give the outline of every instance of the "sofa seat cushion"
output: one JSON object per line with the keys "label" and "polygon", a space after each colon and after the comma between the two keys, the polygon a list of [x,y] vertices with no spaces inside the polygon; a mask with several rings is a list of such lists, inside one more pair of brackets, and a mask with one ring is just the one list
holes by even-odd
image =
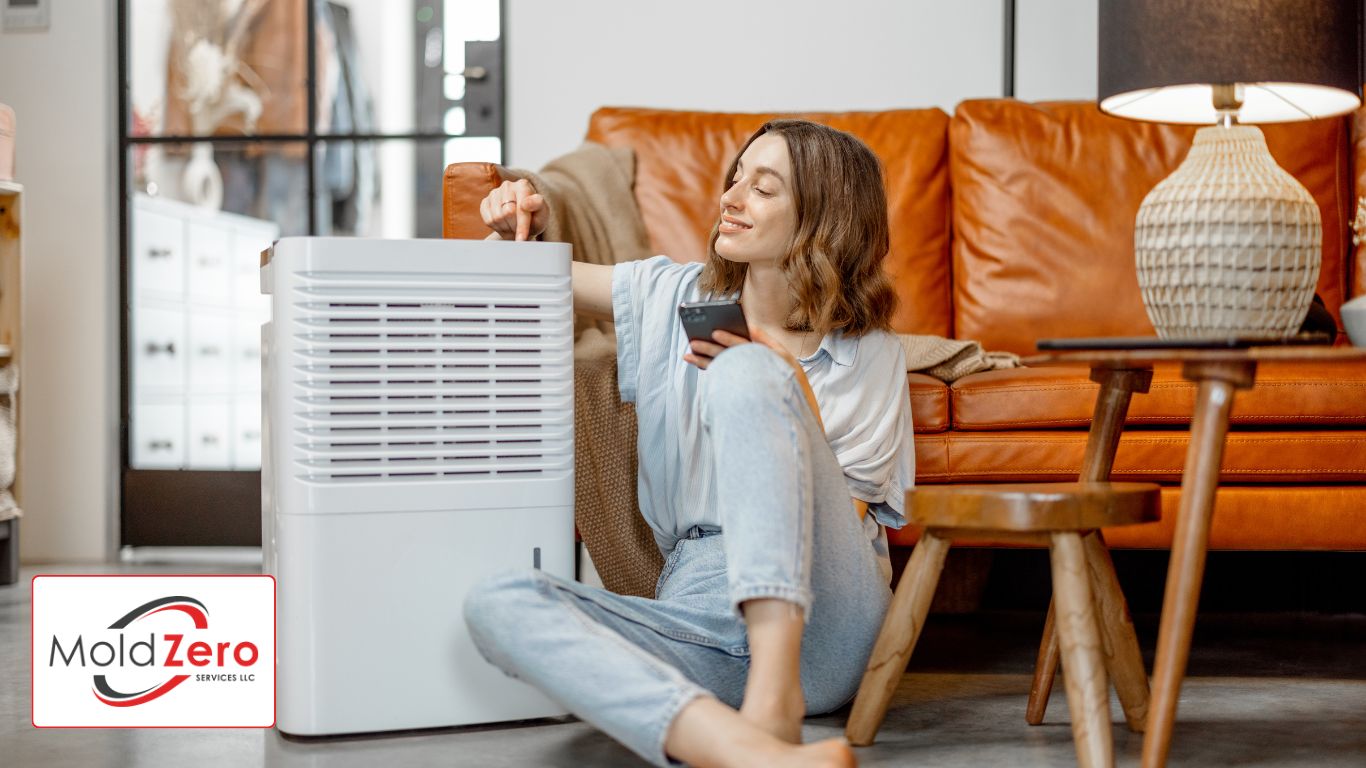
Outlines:
{"label": "sofa seat cushion", "polygon": [[[1141,301],[1134,260],[1135,218],[1143,197],[1186,158],[1196,127],[1151,124],[1101,114],[1094,101],[1032,104],[1008,99],[968,100],[958,105],[950,126],[950,185],[953,197],[953,325],[956,336],[981,341],[987,349],[1030,353],[1036,339],[1063,336],[1128,336],[1154,333]],[[1271,155],[1281,167],[1299,180],[1318,203],[1322,225],[1322,262],[1318,290],[1334,317],[1347,295],[1349,224],[1355,203],[1348,164],[1348,120],[1335,118],[1262,126]]]}
{"label": "sofa seat cushion", "polygon": [[[954,429],[974,431],[1088,427],[1100,386],[1089,379],[1089,369],[1074,367],[1037,367],[984,372],[958,379],[953,386],[951,409]],[[1260,363],[1254,387],[1235,395],[1230,420],[1235,429],[1241,425],[1366,426],[1366,365],[1355,363],[1280,364]],[[1133,425],[1189,425],[1198,387],[1181,376],[1179,364],[1156,365],[1149,393],[1133,395],[1125,423]]]}
{"label": "sofa seat cushion", "polygon": [[[1217,493],[1208,546],[1217,550],[1255,550],[1366,551],[1366,485],[1302,486],[1235,486],[1220,486]],[[1170,548],[1178,516],[1180,487],[1169,486],[1162,489],[1162,520],[1153,523],[1104,529],[1106,544],[1112,548]],[[892,545],[911,546],[918,540],[920,529],[912,524],[898,530],[888,532]],[[957,546],[1019,546],[1018,542],[984,539],[955,541]]]}
{"label": "sofa seat cushion", "polygon": [[924,374],[908,373],[907,376],[913,424],[913,428],[916,435],[947,431],[950,424],[950,397],[948,385],[938,379]]}
{"label": "sofa seat cushion", "polygon": [[654,250],[678,261],[704,261],[708,239],[719,212],[718,202],[726,171],[743,142],[768,119],[801,116],[859,136],[882,161],[890,220],[890,251],[884,263],[900,300],[892,325],[897,332],[948,336],[950,332],[948,137],[949,116],[937,108],[838,113],[767,114],[703,112],[611,107],[599,109],[591,116],[587,139],[608,145],[632,147],[636,157],[635,195]]}
{"label": "sofa seat cushion", "polygon": [[[971,432],[955,431],[915,436],[917,482],[940,483],[1074,481],[1082,463],[1087,433],[1081,430]],[[1366,429],[1327,429],[1313,431],[1285,430],[1229,431],[1221,474],[1221,482],[1290,483],[1366,483]],[[1112,474],[1114,480],[1180,483],[1190,432],[1176,429],[1129,429],[1122,434]]]}

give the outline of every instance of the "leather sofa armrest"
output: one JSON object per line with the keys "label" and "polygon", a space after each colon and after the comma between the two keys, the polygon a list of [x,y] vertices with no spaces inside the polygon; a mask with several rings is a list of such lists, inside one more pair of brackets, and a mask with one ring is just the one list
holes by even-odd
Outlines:
{"label": "leather sofa armrest", "polygon": [[502,182],[497,164],[482,162],[453,163],[445,168],[443,179],[443,237],[459,239],[484,239],[491,231],[484,225],[479,212],[479,202]]}

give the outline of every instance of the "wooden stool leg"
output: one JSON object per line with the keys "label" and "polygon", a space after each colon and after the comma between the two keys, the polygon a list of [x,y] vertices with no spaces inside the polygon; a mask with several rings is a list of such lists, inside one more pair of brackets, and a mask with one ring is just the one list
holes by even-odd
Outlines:
{"label": "wooden stool leg", "polygon": [[1090,589],[1085,548],[1077,532],[1054,532],[1050,549],[1054,594],[1056,605],[1055,624],[1060,641],[1065,686],[1071,714],[1072,728],[1079,767],[1112,766],[1112,736],[1110,728],[1108,687],[1102,659],[1100,638]]}
{"label": "wooden stool leg", "polygon": [[1059,663],[1060,653],[1055,624],[1055,601],[1050,601],[1042,637],[1039,648],[1026,711],[1026,722],[1030,725],[1040,725],[1043,721]]}
{"label": "wooden stool leg", "polygon": [[854,746],[866,746],[872,744],[888,708],[889,703],[923,627],[949,547],[949,541],[927,530],[922,533],[896,589],[860,685],[846,729],[846,737]]}
{"label": "wooden stool leg", "polygon": [[1082,538],[1090,575],[1090,583],[1102,641],[1102,648],[1107,672],[1116,689],[1129,729],[1134,732],[1143,732],[1146,725],[1149,697],[1149,684],[1133,624],[1107,547],[1099,531],[1094,531]]}
{"label": "wooden stool leg", "polygon": [[[1098,482],[1109,479],[1132,393],[1148,393],[1151,384],[1152,368],[1124,368],[1096,367],[1091,370],[1091,379],[1102,386],[1095,405],[1080,475],[1080,480]],[[1059,651],[1054,622],[1055,604],[1051,602],[1038,655],[1026,713],[1026,722],[1032,726],[1042,723],[1058,665]],[[1130,704],[1125,703],[1125,712],[1131,728],[1135,727]],[[1146,714],[1147,684],[1145,676],[1142,709]],[[1130,622],[1129,635],[1133,634]]]}

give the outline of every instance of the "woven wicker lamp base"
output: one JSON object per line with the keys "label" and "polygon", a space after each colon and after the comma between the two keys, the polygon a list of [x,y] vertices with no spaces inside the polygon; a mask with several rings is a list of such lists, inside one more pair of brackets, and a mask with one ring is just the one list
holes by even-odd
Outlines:
{"label": "woven wicker lamp base", "polygon": [[1182,165],[1148,194],[1138,212],[1135,237],[1137,275],[1146,311],[1160,338],[1201,338],[1263,334],[1288,335],[1297,332],[1310,306],[1320,271],[1322,234],[1319,209],[1310,193],[1272,159],[1261,131],[1253,126],[1208,126],[1197,131],[1192,148]]}

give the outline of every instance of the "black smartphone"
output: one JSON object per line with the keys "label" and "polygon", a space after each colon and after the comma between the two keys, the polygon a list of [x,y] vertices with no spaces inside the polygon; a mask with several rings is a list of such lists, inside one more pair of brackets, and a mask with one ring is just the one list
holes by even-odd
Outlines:
{"label": "black smartphone", "polygon": [[678,310],[686,335],[691,340],[713,341],[712,334],[719,329],[749,339],[748,327],[741,306],[737,300],[721,300],[723,301],[687,302],[679,304]]}

